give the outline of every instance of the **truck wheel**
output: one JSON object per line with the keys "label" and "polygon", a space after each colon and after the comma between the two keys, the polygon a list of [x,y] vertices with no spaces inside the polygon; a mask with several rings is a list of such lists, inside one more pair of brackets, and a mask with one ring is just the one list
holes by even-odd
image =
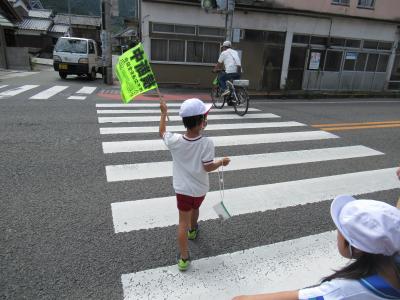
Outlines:
{"label": "truck wheel", "polygon": [[59,75],[62,79],[66,79],[67,77],[67,73],[63,72],[62,73],[60,70]]}

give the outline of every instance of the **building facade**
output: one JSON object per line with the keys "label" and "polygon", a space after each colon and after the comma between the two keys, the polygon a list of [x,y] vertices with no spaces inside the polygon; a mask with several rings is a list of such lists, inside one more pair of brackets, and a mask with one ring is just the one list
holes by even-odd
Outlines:
{"label": "building facade", "polygon": [[[399,50],[400,0],[256,0],[237,0],[233,20],[233,46],[240,52],[244,72],[243,76],[250,80],[250,88],[258,90],[324,90],[347,91],[377,91],[387,89],[400,89],[400,55]],[[143,0],[141,4],[141,26],[142,40],[160,83],[201,87],[209,87],[215,75],[210,72],[218,57],[220,46],[225,36],[225,14],[204,12],[197,0]]]}

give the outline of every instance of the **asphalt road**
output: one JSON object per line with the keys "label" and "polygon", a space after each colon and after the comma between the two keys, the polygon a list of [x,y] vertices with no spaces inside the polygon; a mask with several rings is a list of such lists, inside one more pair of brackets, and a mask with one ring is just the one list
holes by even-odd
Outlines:
{"label": "asphalt road", "polygon": [[[95,94],[105,87],[100,80],[92,82],[77,78],[61,81],[55,72],[44,71],[31,76],[2,80],[0,85],[40,85],[39,90],[34,89],[13,97],[0,97],[0,233],[0,298],[9,299],[122,299],[121,274],[174,264],[177,252],[175,242],[176,225],[166,227],[115,234],[110,206],[114,202],[143,199],[174,195],[170,178],[149,179],[138,181],[107,183],[105,169],[106,165],[170,160],[169,152],[122,153],[117,155],[104,155],[102,148],[103,141],[155,139],[155,134],[120,135],[116,136],[100,136],[95,103],[111,103]],[[225,174],[225,189],[324,176],[393,167],[400,163],[400,127],[335,131],[341,139],[237,146],[217,148],[217,155],[238,155],[352,145],[363,145],[385,153],[381,156],[322,162],[308,163],[306,168],[302,164],[237,171]],[[223,224],[216,220],[202,222],[202,234],[192,248],[192,257],[201,258],[274,243],[335,229],[329,217],[330,200],[321,202],[238,216]],[[283,121],[296,121],[310,125],[302,131],[313,130],[312,125],[393,121],[400,121],[400,99],[333,99],[306,101],[272,100],[251,101],[252,107],[281,116]],[[56,85],[68,85],[68,89],[48,100],[28,100],[39,91]],[[400,188],[361,196],[395,203],[399,196]],[[83,86],[97,86],[97,91],[82,102],[66,99]],[[264,133],[265,129],[244,129],[209,132],[210,136]],[[211,189],[218,190],[213,173]],[[299,128],[285,128],[284,132],[299,131]],[[280,132],[284,130],[270,128],[267,132]],[[154,126],[158,123],[145,123]]]}

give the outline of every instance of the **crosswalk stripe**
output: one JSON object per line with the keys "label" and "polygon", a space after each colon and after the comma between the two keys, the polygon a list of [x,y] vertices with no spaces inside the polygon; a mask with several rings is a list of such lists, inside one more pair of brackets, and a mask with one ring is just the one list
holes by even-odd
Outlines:
{"label": "crosswalk stripe", "polygon": [[85,100],[86,98],[86,96],[76,96],[74,95],[67,98],[70,100]]}
{"label": "crosswalk stripe", "polygon": [[334,270],[346,265],[348,260],[342,258],[338,252],[336,244],[336,232],[330,231],[295,239],[226,254],[191,261],[191,266],[185,273],[178,271],[176,265],[161,267],[128,274],[123,274],[121,278],[124,300],[148,299],[201,300],[217,299],[227,300],[238,295],[281,291],[286,290],[294,290],[317,284],[322,278],[332,274]]}
{"label": "crosswalk stripe", "polygon": [[[242,117],[232,114],[211,114],[208,116],[208,120],[235,120],[256,119],[277,118],[281,117],[274,114],[268,113],[255,113],[253,114],[248,114]],[[113,123],[134,122],[159,122],[160,118],[159,116],[131,116],[129,117],[99,117],[98,120],[99,123]],[[182,121],[182,118],[178,116],[170,116],[170,121]]]}
{"label": "crosswalk stripe", "polygon": [[[276,209],[318,202],[331,199],[340,194],[358,195],[399,188],[398,178],[394,175],[397,168],[382,169],[322,177],[270,184],[231,189],[225,190],[225,199],[224,203],[231,215],[235,216],[239,215]],[[176,201],[175,196],[113,203],[111,205],[114,227],[116,233],[150,228],[170,226],[177,223]],[[212,208],[216,204],[221,200],[219,191],[208,192],[206,199],[203,203],[200,220],[218,219],[218,217]]]}
{"label": "crosswalk stripe", "polygon": [[[247,145],[254,144],[274,143],[313,140],[318,140],[338,138],[336,135],[322,131],[303,131],[299,132],[288,132],[278,133],[258,134],[244,135],[218,136],[217,138],[211,137],[216,147],[225,146]],[[120,153],[127,152],[150,151],[168,150],[167,149],[164,143],[160,138],[156,140],[144,140],[128,141],[106,142],[102,143],[104,153]]]}
{"label": "crosswalk stripe", "polygon": [[[299,127],[303,127],[308,125],[298,122],[290,121],[288,122],[273,122],[251,123],[245,123],[223,124],[208,124],[206,130],[209,131],[220,130],[243,129],[269,128]],[[154,133],[159,132],[159,126],[147,126],[145,127],[112,127],[100,128],[100,134],[117,134],[140,133]],[[178,126],[168,126],[168,130],[171,132],[181,132],[186,131],[182,124]]]}
{"label": "crosswalk stripe", "polygon": [[[119,104],[111,103],[113,104],[108,103],[104,104],[96,104],[96,107],[99,108],[145,108],[143,107],[152,108],[156,107],[158,108],[160,107],[160,103],[159,102],[155,103],[140,103],[134,102],[136,103],[124,104]],[[167,103],[168,107],[180,107],[182,103],[182,102],[176,103],[178,102],[174,103],[169,102]]]}
{"label": "crosswalk stripe", "polygon": [[0,85],[0,89],[7,87],[9,85]]}
{"label": "crosswalk stripe", "polygon": [[[153,114],[160,114],[160,109],[142,109],[128,110],[130,109],[123,110],[116,109],[112,110],[97,110],[97,114],[142,114],[146,113]],[[179,109],[168,109],[169,114],[170,113],[175,113],[179,112]],[[261,110],[253,108],[249,108],[248,111],[251,112],[258,112]],[[229,112],[227,109],[222,109],[223,113],[225,111]],[[229,110],[230,113],[232,111],[230,110]]]}
{"label": "crosswalk stripe", "polygon": [[50,98],[64,90],[68,88],[68,86],[56,86],[49,88],[31,97],[30,98],[30,99],[45,100]]}
{"label": "crosswalk stripe", "polygon": [[[269,167],[314,162],[372,156],[383,155],[383,153],[364,146],[348,146],[346,147],[341,147],[307,150],[284,152],[256,154],[254,155],[230,156],[232,164],[224,168],[224,171],[230,171]],[[112,182],[143,179],[152,178],[172,176],[172,161],[167,161],[163,162],[159,162],[132,164],[116,165],[106,166],[106,174],[108,182]]]}
{"label": "crosswalk stripe", "polygon": [[22,93],[35,88],[39,87],[39,85],[25,85],[5,91],[0,93],[0,98],[6,97],[10,97],[15,96]]}
{"label": "crosswalk stripe", "polygon": [[79,94],[91,94],[98,88],[96,87],[84,86],[84,87],[80,89],[80,90],[75,93]]}

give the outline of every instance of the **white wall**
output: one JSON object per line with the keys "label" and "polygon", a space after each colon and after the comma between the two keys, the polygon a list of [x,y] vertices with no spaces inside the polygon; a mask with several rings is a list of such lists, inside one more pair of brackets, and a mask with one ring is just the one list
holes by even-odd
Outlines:
{"label": "white wall", "polygon": [[[395,39],[396,29],[396,25],[379,21],[374,21],[336,17],[332,17],[332,28],[330,18],[318,18],[279,14],[252,12],[245,13],[242,11],[236,11],[234,16],[233,27],[244,29],[253,29],[285,32],[290,31],[297,33],[311,34],[328,36],[330,31],[331,36],[392,41]],[[225,16],[218,14],[207,13],[198,6],[189,6],[168,4],[149,2],[144,1],[142,5],[143,35],[146,51],[150,51],[150,47],[148,39],[149,31],[148,25],[149,21],[155,22],[223,27],[225,26]]]}

